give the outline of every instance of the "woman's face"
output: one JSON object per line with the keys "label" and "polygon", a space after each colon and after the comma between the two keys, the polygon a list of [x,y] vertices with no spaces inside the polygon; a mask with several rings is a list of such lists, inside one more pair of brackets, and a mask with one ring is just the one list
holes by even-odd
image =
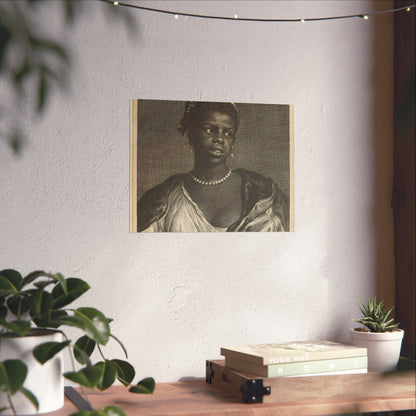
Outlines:
{"label": "woman's face", "polygon": [[237,125],[232,117],[225,113],[213,110],[207,110],[201,114],[199,118],[193,123],[188,133],[189,140],[194,149],[196,162],[205,162],[212,164],[224,163],[227,158],[231,153],[237,129]]}

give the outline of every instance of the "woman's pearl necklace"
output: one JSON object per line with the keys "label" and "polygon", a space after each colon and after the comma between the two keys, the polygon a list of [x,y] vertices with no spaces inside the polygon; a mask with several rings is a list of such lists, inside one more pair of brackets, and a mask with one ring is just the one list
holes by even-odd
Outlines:
{"label": "woman's pearl necklace", "polygon": [[219,179],[215,181],[204,181],[198,178],[191,174],[190,175],[193,181],[201,185],[206,186],[212,186],[220,184],[226,181],[230,176],[232,172],[231,169],[228,169],[228,171],[226,175],[220,179]]}

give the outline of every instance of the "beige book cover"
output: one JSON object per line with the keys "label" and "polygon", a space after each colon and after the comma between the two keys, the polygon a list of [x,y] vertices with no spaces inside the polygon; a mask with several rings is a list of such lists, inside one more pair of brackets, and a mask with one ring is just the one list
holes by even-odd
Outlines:
{"label": "beige book cover", "polygon": [[330,341],[301,341],[295,342],[263,344],[221,347],[221,354],[226,357],[231,357],[246,361],[263,365],[279,364],[295,362],[302,362],[306,361],[365,356],[367,355],[367,349],[350,345],[338,343]]}

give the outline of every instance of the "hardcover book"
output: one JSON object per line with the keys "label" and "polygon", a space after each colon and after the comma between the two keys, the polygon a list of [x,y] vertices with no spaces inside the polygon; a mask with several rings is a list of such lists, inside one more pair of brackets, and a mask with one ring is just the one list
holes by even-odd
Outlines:
{"label": "hardcover book", "polygon": [[236,346],[230,347],[221,347],[221,354],[226,358],[233,358],[260,365],[265,365],[291,363],[319,360],[330,360],[339,358],[358,357],[367,356],[367,349],[365,348],[328,341],[308,342],[304,341],[296,342],[264,344]]}
{"label": "hardcover book", "polygon": [[319,373],[314,373],[300,374],[288,376],[284,376],[287,378],[305,377],[312,376],[334,376],[341,375],[362,374],[367,374],[368,372],[367,368],[364,368],[360,369],[356,369],[340,371],[329,372]]}
{"label": "hardcover book", "polygon": [[314,374],[314,375],[328,373],[343,372],[347,372],[354,370],[367,370],[367,355],[355,357],[340,358],[329,360],[318,360],[298,362],[293,362],[281,364],[261,365],[230,357],[225,358],[225,366],[232,369],[249,373],[264,377],[281,377]]}

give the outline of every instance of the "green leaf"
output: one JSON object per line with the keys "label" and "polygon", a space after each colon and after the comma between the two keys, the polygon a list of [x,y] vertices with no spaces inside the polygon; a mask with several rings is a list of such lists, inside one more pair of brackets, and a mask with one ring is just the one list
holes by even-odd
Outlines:
{"label": "green leaf", "polygon": [[20,295],[15,295],[10,297],[7,300],[7,305],[11,312],[17,317],[19,317],[29,311],[29,304],[27,300],[24,296]]}
{"label": "green leaf", "polygon": [[[103,345],[107,343],[109,336],[109,325],[103,314],[92,308],[81,308],[75,311],[75,315],[62,317],[52,322],[52,324],[57,326],[62,325],[66,325],[76,327],[84,331],[87,336],[96,342]],[[96,311],[96,314],[90,311]]]}
{"label": "green leaf", "polygon": [[386,311],[383,309],[384,305],[384,301],[377,302],[376,296],[371,296],[365,304],[360,298],[360,302],[359,306],[362,313],[362,317],[358,319],[352,321],[358,322],[367,327],[370,331],[375,332],[385,332],[393,329],[398,327],[398,324],[394,324],[394,319],[388,319],[394,307],[393,307]]}
{"label": "green leaf", "polygon": [[63,47],[58,43],[52,40],[44,38],[42,39],[38,37],[31,35],[30,37],[30,41],[31,41],[33,45],[40,49],[46,49],[48,50],[64,61],[64,63],[69,64],[69,56]]}
{"label": "green leaf", "polygon": [[90,361],[89,358],[92,354],[95,348],[96,344],[92,339],[85,335],[78,339],[74,345],[73,350],[75,359],[81,364],[85,364],[90,365]]}
{"label": "green leaf", "polygon": [[101,409],[97,412],[97,416],[126,416],[122,409],[116,406],[107,406]]}
{"label": "green leaf", "polygon": [[37,290],[39,291],[35,291],[29,299],[29,305],[31,310],[35,316],[42,317],[49,315],[53,303],[53,299],[51,295],[47,292],[42,290]]}
{"label": "green leaf", "polygon": [[74,311],[75,316],[81,317],[87,321],[88,325],[86,331],[85,331],[88,336],[100,344],[104,345],[108,342],[110,333],[110,329],[107,318],[101,312],[94,308],[85,308],[79,308]]}
{"label": "green leaf", "polygon": [[72,414],[69,416],[126,416],[122,409],[116,406],[107,406],[97,411],[95,410],[83,410]]}
{"label": "green leaf", "polygon": [[48,326],[54,328],[58,328],[60,325],[61,324],[56,321],[63,317],[68,316],[68,314],[66,311],[60,310],[51,310],[50,317],[50,321],[48,322]]}
{"label": "green leaf", "polygon": [[49,90],[49,86],[47,77],[46,72],[43,66],[39,68],[38,83],[38,94],[37,111],[40,112],[44,109],[46,104],[46,100],[48,96]]}
{"label": "green leaf", "polygon": [[51,293],[54,299],[53,308],[56,309],[61,308],[71,303],[78,298],[90,288],[90,287],[86,282],[81,279],[75,278],[66,278],[67,288],[67,292],[66,294],[61,285],[56,286]]}
{"label": "green leaf", "polygon": [[39,404],[37,399],[35,395],[29,390],[22,386],[19,391],[23,394],[25,395],[25,397],[29,399],[32,403],[38,412],[39,408]]}
{"label": "green leaf", "polygon": [[0,325],[4,327],[10,331],[20,336],[24,336],[30,331],[31,327],[30,323],[29,321],[21,320],[16,320],[12,321],[0,321]]}
{"label": "green leaf", "polygon": [[394,308],[394,306],[392,307],[386,312],[385,316],[385,320],[387,320],[387,319],[390,315]]}
{"label": "green leaf", "polygon": [[98,368],[100,370],[101,374],[99,382],[96,387],[101,391],[108,389],[114,382],[116,378],[117,374],[117,370],[115,366],[111,363],[111,361],[106,360],[106,361],[95,364],[94,367]]}
{"label": "green leaf", "polygon": [[15,394],[22,386],[26,378],[27,372],[27,367],[21,360],[6,360],[0,363],[0,391],[4,391],[9,393],[11,395]]}
{"label": "green leaf", "polygon": [[32,352],[37,361],[43,364],[52,358],[64,348],[71,343],[69,340],[62,342],[47,342],[40,344],[34,348]]}
{"label": "green leaf", "polygon": [[32,71],[33,67],[30,61],[26,55],[24,59],[19,67],[13,71],[13,81],[16,85],[17,87],[21,87],[24,78]]}
{"label": "green leaf", "polygon": [[64,373],[64,377],[78,384],[92,389],[97,386],[100,381],[101,377],[101,370],[97,367],[93,366],[91,367],[87,367],[80,370],[76,372],[68,372]]}
{"label": "green leaf", "polygon": [[77,4],[77,9],[72,1],[68,0],[64,1],[65,15],[66,22],[67,24],[71,24],[74,22],[76,13],[76,10],[78,10],[78,6]]}
{"label": "green leaf", "polygon": [[96,412],[94,411],[87,410],[83,410],[75,413],[73,413],[69,416],[94,416],[92,415]]}
{"label": "green leaf", "polygon": [[52,279],[50,280],[48,280],[36,282],[34,284],[35,287],[42,290],[46,288],[46,287],[51,285],[55,283]]}
{"label": "green leaf", "polygon": [[[74,356],[77,355],[77,361],[81,363],[82,361],[82,364],[88,366],[92,366],[92,362],[91,362],[90,358],[85,351],[80,350],[79,351],[75,345],[74,345],[73,349],[74,353]],[[76,354],[75,352],[76,350]]]}
{"label": "green leaf", "polygon": [[149,377],[144,379],[137,383],[137,385],[130,388],[129,392],[133,393],[146,394],[151,394],[154,392],[155,386],[155,382],[153,378]]}
{"label": "green leaf", "polygon": [[35,271],[28,274],[28,275],[24,277],[23,281],[22,286],[23,287],[31,283],[40,277],[47,277],[48,273],[47,273],[43,271]]}
{"label": "green leaf", "polygon": [[[21,154],[24,145],[27,138],[26,136],[27,135],[22,132],[16,127],[11,131],[9,133],[7,139],[7,143],[13,151],[14,154],[17,155]],[[1,50],[1,45],[0,48]]]}
{"label": "green leaf", "polygon": [[0,322],[4,320],[5,320],[6,317],[8,313],[8,309],[4,304],[0,304]]}
{"label": "green leaf", "polygon": [[12,294],[16,294],[19,292],[15,285],[5,277],[1,275],[0,276],[0,296],[7,296]]}
{"label": "green leaf", "polygon": [[53,302],[52,296],[48,292],[41,290],[37,290],[39,291],[35,291],[29,299],[30,313],[33,320],[38,326],[47,326],[50,319],[50,314]]}
{"label": "green leaf", "polygon": [[21,275],[18,271],[11,269],[5,269],[1,271],[0,272],[0,276],[4,277],[5,278],[18,290],[20,290],[22,286],[22,282],[23,280]]}
{"label": "green leaf", "polygon": [[86,332],[88,324],[86,320],[79,316],[72,316],[66,315],[68,316],[62,316],[55,320],[50,322],[54,327],[58,327],[62,325],[65,325],[75,327],[80,329]]}
{"label": "green leaf", "polygon": [[129,363],[125,361],[117,359],[110,360],[115,366],[117,370],[117,378],[123,385],[128,386],[133,380],[135,376],[135,370],[133,366]]}
{"label": "green leaf", "polygon": [[57,273],[53,274],[53,279],[56,279],[59,283],[63,290],[64,294],[67,294],[67,281],[61,273]]}
{"label": "green leaf", "polygon": [[46,277],[50,279],[49,281],[42,280],[41,282],[35,282],[35,286],[39,288],[43,288],[50,284],[55,283],[53,282],[58,282],[65,293],[67,292],[67,281],[61,273],[48,273],[44,271],[35,271],[27,275],[23,280],[23,286],[27,285],[27,284],[31,283],[40,277]]}

